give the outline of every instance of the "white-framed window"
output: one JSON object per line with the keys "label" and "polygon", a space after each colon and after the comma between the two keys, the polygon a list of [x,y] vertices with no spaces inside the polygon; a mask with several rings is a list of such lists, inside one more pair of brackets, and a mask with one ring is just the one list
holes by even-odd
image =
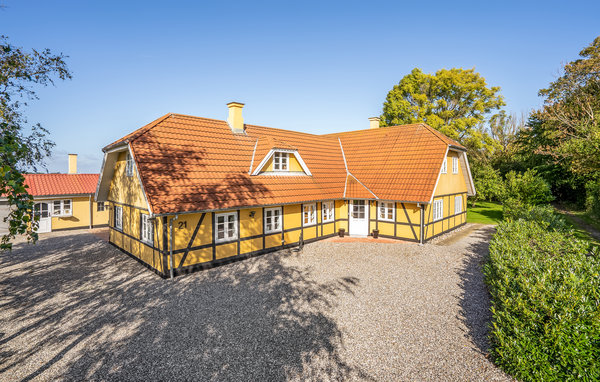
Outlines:
{"label": "white-framed window", "polygon": [[281,219],[282,215],[282,207],[276,207],[274,208],[265,208],[265,214],[264,218],[265,226],[265,233],[281,232],[282,228],[282,223]]}
{"label": "white-framed window", "polygon": [[273,156],[273,167],[274,171],[287,171],[289,170],[288,161],[288,156],[289,154],[285,152],[275,152]]}
{"label": "white-framed window", "polygon": [[325,222],[330,222],[334,221],[335,217],[334,208],[334,201],[329,201],[327,202],[323,202],[322,205],[322,220],[325,224]]}
{"label": "white-framed window", "polygon": [[152,222],[149,215],[147,214],[141,214],[141,239],[142,241],[152,245],[153,243],[153,227]]}
{"label": "white-framed window", "polygon": [[123,217],[122,219],[123,214],[123,210],[121,206],[115,206],[114,209],[114,224],[115,228],[122,231],[123,227]]}
{"label": "white-framed window", "polygon": [[455,206],[454,213],[457,214],[462,213],[462,195],[458,195],[460,196],[455,196],[454,200]]}
{"label": "white-framed window", "polygon": [[303,226],[307,226],[316,224],[316,204],[312,203],[314,204],[304,204],[303,207],[303,211],[302,218]]}
{"label": "white-framed window", "polygon": [[454,174],[458,174],[458,171],[459,161],[458,157],[453,157],[452,164],[452,173]]}
{"label": "white-framed window", "polygon": [[105,211],[105,203],[103,202],[97,202],[97,212],[100,212]]}
{"label": "white-framed window", "polygon": [[221,213],[215,214],[215,242],[225,242],[235,240],[237,240],[238,236],[237,223],[237,212],[230,212],[226,213]]}
{"label": "white-framed window", "polygon": [[133,176],[133,168],[134,166],[133,159],[130,154],[131,153],[127,153],[126,160],[126,176],[130,177]]}
{"label": "white-framed window", "polygon": [[395,212],[394,203],[392,202],[379,202],[378,214],[378,218],[379,220],[390,221],[394,221],[395,219]]}
{"label": "white-framed window", "polygon": [[444,174],[448,173],[447,172],[447,158],[448,157],[444,158],[441,169],[441,173]]}
{"label": "white-framed window", "polygon": [[73,216],[72,215],[72,200],[68,199],[64,200],[53,200],[52,216],[61,217]]}
{"label": "white-framed window", "polygon": [[442,219],[443,217],[443,199],[437,199],[439,200],[434,200],[433,205],[433,221],[437,221]]}

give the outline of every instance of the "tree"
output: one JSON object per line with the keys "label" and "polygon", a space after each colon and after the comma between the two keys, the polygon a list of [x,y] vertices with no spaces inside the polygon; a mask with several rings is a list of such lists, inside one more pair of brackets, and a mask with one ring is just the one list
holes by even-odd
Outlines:
{"label": "tree", "polygon": [[382,126],[388,126],[424,122],[448,136],[475,150],[480,150],[493,143],[482,127],[487,115],[505,105],[503,98],[499,93],[500,87],[488,87],[484,78],[472,69],[453,68],[449,70],[445,69],[438,70],[435,74],[427,74],[416,68],[389,91],[384,103],[382,117]]}
{"label": "tree", "polygon": [[545,98],[543,107],[533,113],[528,123],[528,127],[518,136],[522,153],[528,154],[532,165],[552,183],[554,189],[567,198],[585,194],[585,184],[600,179],[600,37],[597,37],[591,44],[580,52],[580,58],[565,65],[561,75],[545,89],[540,90],[539,94]]}
{"label": "tree", "polygon": [[35,170],[41,165],[44,158],[49,155],[54,144],[47,138],[49,132],[39,124],[28,126],[27,121],[23,114],[23,107],[27,105],[27,100],[38,99],[32,86],[37,85],[47,86],[54,83],[55,77],[63,80],[71,77],[62,54],[55,55],[49,50],[25,52],[22,48],[11,46],[6,36],[0,36],[0,158],[1,162],[0,173],[0,195],[7,198],[10,210],[6,220],[9,224],[9,232],[1,237],[0,250],[11,249],[10,240],[18,234],[23,234],[27,236],[28,241],[37,241],[37,221],[33,209],[33,198],[27,191],[23,174],[27,170]]}

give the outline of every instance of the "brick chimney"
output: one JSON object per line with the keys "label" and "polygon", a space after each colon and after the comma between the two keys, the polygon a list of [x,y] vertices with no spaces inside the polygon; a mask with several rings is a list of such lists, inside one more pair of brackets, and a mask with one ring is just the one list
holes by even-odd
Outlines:
{"label": "brick chimney", "polygon": [[242,114],[242,109],[245,105],[243,103],[235,102],[231,102],[226,105],[229,109],[229,113],[228,117],[227,122],[233,133],[239,134],[240,133],[245,134],[244,122]]}
{"label": "brick chimney", "polygon": [[372,117],[367,119],[369,119],[370,127],[369,125],[370,129],[380,128],[380,118],[378,117]]}
{"label": "brick chimney", "polygon": [[68,164],[68,174],[76,174],[77,172],[77,154],[68,154],[68,159],[69,157]]}

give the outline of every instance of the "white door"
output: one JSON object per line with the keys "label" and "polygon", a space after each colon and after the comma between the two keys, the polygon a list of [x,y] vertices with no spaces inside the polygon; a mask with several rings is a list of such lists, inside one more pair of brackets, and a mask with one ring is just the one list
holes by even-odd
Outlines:
{"label": "white door", "polygon": [[39,203],[35,203],[34,208],[34,212],[36,216],[39,216],[39,225],[37,231],[38,233],[42,233],[51,232],[51,217],[48,203],[41,202]]}
{"label": "white door", "polygon": [[368,202],[364,200],[350,200],[349,217],[349,234],[356,236],[368,236],[369,230],[368,206]]}

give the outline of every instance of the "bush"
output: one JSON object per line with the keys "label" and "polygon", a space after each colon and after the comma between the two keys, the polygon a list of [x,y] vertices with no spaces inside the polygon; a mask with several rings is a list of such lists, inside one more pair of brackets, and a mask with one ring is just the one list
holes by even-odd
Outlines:
{"label": "bush", "polygon": [[505,185],[505,199],[516,199],[526,204],[537,205],[547,203],[554,199],[551,192],[550,185],[541,177],[537,175],[535,170],[529,169],[523,174],[512,171],[506,174]]}
{"label": "bush", "polygon": [[566,230],[570,227],[564,217],[557,213],[553,207],[549,205],[541,205],[535,206],[526,204],[516,199],[506,199],[503,205],[503,215],[505,220],[512,221],[522,220],[535,222],[541,225],[545,228],[553,230]]}
{"label": "bush", "polygon": [[595,217],[600,219],[600,180],[595,182],[590,182],[586,184],[586,209],[589,214]]}
{"label": "bush", "polygon": [[490,244],[490,256],[484,268],[484,273],[492,298],[492,326],[490,335],[494,360],[505,371],[519,379],[530,381],[539,380],[549,381],[564,380],[600,380],[600,259],[596,256],[586,256],[588,243],[574,238],[566,231],[549,231],[536,222],[518,220],[504,222],[500,224]]}
{"label": "bush", "polygon": [[505,193],[505,185],[500,173],[489,165],[484,164],[482,165],[473,166],[473,179],[475,184],[475,188],[477,192],[473,200],[501,201],[504,197]]}

